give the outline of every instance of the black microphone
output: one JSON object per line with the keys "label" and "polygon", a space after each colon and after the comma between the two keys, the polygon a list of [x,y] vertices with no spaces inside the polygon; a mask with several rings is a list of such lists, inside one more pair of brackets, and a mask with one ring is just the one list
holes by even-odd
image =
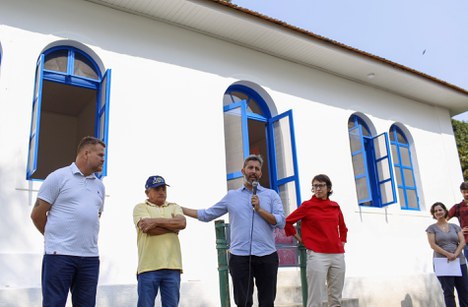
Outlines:
{"label": "black microphone", "polygon": [[256,195],[257,191],[258,183],[258,181],[254,181],[251,183],[252,187],[252,191],[253,195]]}
{"label": "black microphone", "polygon": [[[252,191],[253,195],[256,195],[257,191],[258,183],[258,181],[254,181],[251,183],[252,187]],[[255,206],[252,205],[253,210],[255,211]]]}

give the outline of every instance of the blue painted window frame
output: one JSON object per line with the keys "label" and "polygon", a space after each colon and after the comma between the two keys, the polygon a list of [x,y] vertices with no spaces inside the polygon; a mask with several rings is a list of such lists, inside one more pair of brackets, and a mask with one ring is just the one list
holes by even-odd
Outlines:
{"label": "blue painted window frame", "polygon": [[[248,120],[252,119],[266,123],[267,148],[269,157],[269,168],[271,189],[279,192],[281,186],[291,182],[295,184],[297,205],[299,205],[301,201],[298,167],[294,131],[294,127],[292,109],[281,114],[272,117],[269,109],[263,98],[255,90],[243,85],[231,85],[227,91],[227,94],[234,91],[241,92],[247,96],[247,98],[224,106],[222,111],[227,112],[232,110],[238,108],[241,116],[241,121],[243,144],[243,155],[245,159],[250,153],[248,130]],[[273,124],[286,117],[289,119],[289,127],[290,131],[292,160],[294,175],[283,178],[278,178],[278,172],[276,167],[278,158],[276,155],[275,145],[275,134]],[[255,101],[263,114],[252,113],[248,109],[248,104],[251,100]],[[227,181],[242,177],[242,173],[239,171],[227,174]]]}
{"label": "blue painted window frame", "polygon": [[[273,117],[268,120],[268,127],[267,131],[268,137],[268,141],[271,142],[271,146],[268,146],[272,160],[271,174],[273,182],[272,184],[275,190],[279,192],[281,186],[285,185],[289,183],[294,182],[296,193],[296,201],[298,206],[302,203],[300,193],[300,189],[298,175],[298,166],[296,152],[296,147],[295,134],[292,110],[289,110],[285,112]],[[274,124],[285,118],[288,119],[290,135],[291,147],[290,149],[293,157],[292,161],[293,167],[293,175],[280,178],[277,169],[276,164],[278,160],[276,154],[275,133]]]}
{"label": "blue painted window frame", "polygon": [[39,136],[40,126],[42,95],[43,75],[44,57],[43,53],[39,58],[37,63],[33,101],[32,108],[31,123],[29,139],[29,143],[27,172],[26,176],[28,180],[37,169],[37,159]]}
{"label": "blue painted window frame", "polygon": [[[241,122],[242,152],[244,160],[250,153],[249,130],[249,120],[253,120],[265,123],[266,154],[268,155],[268,164],[270,188],[274,190],[281,195],[281,188],[291,183],[294,183],[296,202],[297,206],[301,205],[301,200],[297,159],[294,128],[293,115],[292,110],[287,111],[276,116],[272,117],[269,109],[263,98],[255,91],[247,86],[239,85],[231,85],[225,94],[229,94],[233,91],[239,92],[246,96],[245,99],[236,101],[231,94],[231,102],[223,107],[223,112],[236,112],[235,115],[241,116]],[[291,237],[286,237],[283,230],[276,229],[275,234],[276,245],[280,259],[279,264],[282,267],[294,267],[298,266],[298,250]],[[285,151],[290,150],[292,158],[292,169],[293,174],[285,174],[285,177],[279,179],[278,164],[279,158],[277,155],[276,147],[286,145],[284,143],[290,143],[291,148],[280,148]],[[275,131],[285,132],[286,127],[289,129],[289,142],[285,142],[282,144],[276,144],[276,138],[284,138],[288,135],[276,136]],[[240,178],[242,177],[242,173],[238,171],[227,174],[227,181]],[[251,101],[255,101],[257,109],[252,110],[250,103]],[[288,120],[288,125],[283,127],[284,120]]]}
{"label": "blue painted window frame", "polygon": [[[363,165],[362,172],[354,175],[357,191],[359,188],[359,181],[365,180],[366,196],[361,198],[358,192],[358,205],[363,206],[376,207],[381,208],[396,203],[396,198],[395,181],[393,171],[388,134],[385,132],[375,136],[370,135],[370,131],[366,123],[358,115],[353,115],[350,120],[353,124],[348,130],[351,142],[351,135],[359,140],[359,145],[357,149],[353,151],[351,146],[351,155],[354,163],[355,160],[360,154]],[[386,191],[390,188],[390,192]],[[356,173],[356,168],[353,169]]]}
{"label": "blue painted window frame", "polygon": [[[43,81],[46,80],[69,85],[97,90],[97,96],[99,100],[96,104],[95,129],[94,136],[106,143],[106,158],[108,150],[108,131],[111,73],[111,69],[107,69],[103,76],[95,61],[89,55],[75,47],[67,46],[56,46],[45,51],[39,58],[36,65],[36,73],[31,118],[26,178],[28,180],[39,180],[31,177],[37,169],[38,157],[39,136],[41,116],[41,110]],[[46,56],[61,50],[68,50],[67,72],[63,72],[45,69],[44,66]],[[86,58],[92,64],[94,69],[98,76],[98,80],[74,74],[74,60],[76,52]],[[100,178],[107,175],[107,157],[103,166],[103,171],[96,175]]]}
{"label": "blue painted window frame", "polygon": [[[249,145],[248,124],[248,119],[250,114],[253,114],[247,112],[247,103],[246,99],[241,101],[237,102],[223,107],[223,112],[231,112],[234,110],[238,109],[241,117],[241,124],[243,144],[243,148],[242,150],[244,159],[249,155],[250,151]],[[243,176],[241,170],[227,174],[227,181],[239,178]]]}
{"label": "blue painted window frame", "polygon": [[102,171],[97,175],[100,178],[107,175],[108,159],[108,137],[109,133],[108,131],[109,123],[110,95],[111,73],[111,69],[107,69],[101,79],[99,88],[98,93],[99,100],[96,104],[96,111],[95,136],[106,144],[105,151],[105,160]]}
{"label": "blue painted window frame", "polygon": [[354,175],[357,188],[358,186],[358,182],[363,181],[365,182],[365,186],[366,192],[367,197],[361,197],[358,193],[358,201],[360,205],[372,201],[372,195],[371,184],[369,178],[369,173],[367,159],[367,153],[365,149],[365,139],[369,139],[363,135],[363,130],[361,125],[357,125],[349,130],[349,135],[355,135],[359,140],[359,146],[357,150],[351,152],[353,162],[358,156],[362,157],[359,159],[362,160],[363,167],[362,172],[356,174],[356,168],[354,171]]}
{"label": "blue painted window frame", "polygon": [[[416,180],[412,158],[411,153],[411,149],[410,144],[405,134],[401,128],[394,124],[390,128],[390,133],[392,136],[390,140],[390,143],[393,148],[393,154],[398,156],[394,159],[394,163],[395,171],[400,171],[399,182],[397,179],[397,187],[401,192],[400,203],[401,209],[405,210],[409,210],[420,211],[420,207],[418,191],[416,184]],[[408,190],[414,191],[416,198],[416,208],[409,207],[408,194]],[[408,159],[409,165],[403,165],[402,160],[401,148],[406,148],[408,155]],[[405,170],[410,172],[413,179],[414,185],[410,185],[406,180],[406,176],[404,174]],[[404,142],[400,142],[399,140],[398,133],[402,136]]]}

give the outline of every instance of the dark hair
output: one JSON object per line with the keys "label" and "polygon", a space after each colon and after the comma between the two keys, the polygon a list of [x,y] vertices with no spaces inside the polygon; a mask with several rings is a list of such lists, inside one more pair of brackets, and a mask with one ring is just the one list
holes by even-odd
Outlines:
{"label": "dark hair", "polygon": [[317,181],[321,182],[325,182],[327,186],[330,190],[327,194],[329,196],[333,193],[332,188],[332,183],[330,179],[327,175],[323,174],[319,174],[314,177],[313,176],[312,182]]}
{"label": "dark hair", "polygon": [[106,147],[105,143],[99,139],[95,137],[89,136],[85,136],[80,142],[77,149],[77,152],[80,152],[84,148],[90,145],[95,145],[99,144],[103,146],[104,147]]}
{"label": "dark hair", "polygon": [[464,181],[466,182],[462,182],[460,186],[460,190],[468,190],[468,181]]}
{"label": "dark hair", "polygon": [[262,167],[263,163],[263,159],[262,159],[261,155],[250,154],[244,161],[243,168],[245,168],[245,167],[249,161],[256,161],[260,163],[260,167]]}
{"label": "dark hair", "polygon": [[434,219],[435,219],[434,212],[435,212],[435,208],[436,206],[440,206],[444,211],[445,212],[445,216],[443,217],[447,218],[448,214],[448,211],[446,207],[443,203],[439,202],[434,203],[431,207],[430,210],[430,211]]}

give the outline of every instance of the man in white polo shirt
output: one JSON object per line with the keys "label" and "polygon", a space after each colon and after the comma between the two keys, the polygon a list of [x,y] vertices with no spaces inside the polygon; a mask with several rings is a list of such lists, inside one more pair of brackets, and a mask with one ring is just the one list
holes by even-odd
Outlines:
{"label": "man in white polo shirt", "polygon": [[68,166],[59,169],[51,173],[41,185],[31,216],[35,226],[44,236],[45,248],[42,267],[42,284],[43,306],[65,306],[69,290],[71,292],[73,306],[91,307],[96,305],[96,291],[99,273],[99,255],[98,248],[99,218],[103,210],[105,194],[103,182],[94,175],[102,170],[105,153],[105,144],[99,139],[92,137],[84,137],[78,146],[77,154],[75,162]]}

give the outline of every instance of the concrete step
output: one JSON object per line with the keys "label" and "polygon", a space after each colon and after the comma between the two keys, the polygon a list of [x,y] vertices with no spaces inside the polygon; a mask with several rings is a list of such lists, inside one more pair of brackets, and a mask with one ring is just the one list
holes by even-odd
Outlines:
{"label": "concrete step", "polygon": [[[344,298],[342,301],[342,303],[341,307],[359,307],[359,299],[355,298]],[[286,303],[276,304],[276,301],[275,303],[275,307],[303,307],[303,304],[301,303]],[[323,302],[322,305],[322,307],[328,307],[327,302]]]}
{"label": "concrete step", "polygon": [[[357,299],[344,299],[343,298],[341,307],[359,307],[359,300]],[[285,303],[277,304],[275,300],[275,307],[304,307],[302,303]],[[328,307],[327,302],[323,302],[322,305],[322,307]],[[254,306],[259,306],[255,304],[254,304]]]}
{"label": "concrete step", "polygon": [[[357,298],[343,298],[341,303],[341,307],[359,307],[359,299]],[[323,302],[322,305],[322,307],[328,307],[327,302]]]}
{"label": "concrete step", "polygon": [[[278,275],[277,293],[275,302],[275,306],[280,307],[303,307],[302,300],[302,294],[300,272],[298,268],[283,269],[284,268],[279,270]],[[359,307],[359,298],[343,298],[341,307]],[[327,303],[326,301],[322,303],[322,307],[327,307]]]}
{"label": "concrete step", "polygon": [[281,285],[277,287],[277,293],[275,301],[275,306],[290,306],[292,304],[302,304],[302,294],[301,287],[299,286],[289,286]]}

